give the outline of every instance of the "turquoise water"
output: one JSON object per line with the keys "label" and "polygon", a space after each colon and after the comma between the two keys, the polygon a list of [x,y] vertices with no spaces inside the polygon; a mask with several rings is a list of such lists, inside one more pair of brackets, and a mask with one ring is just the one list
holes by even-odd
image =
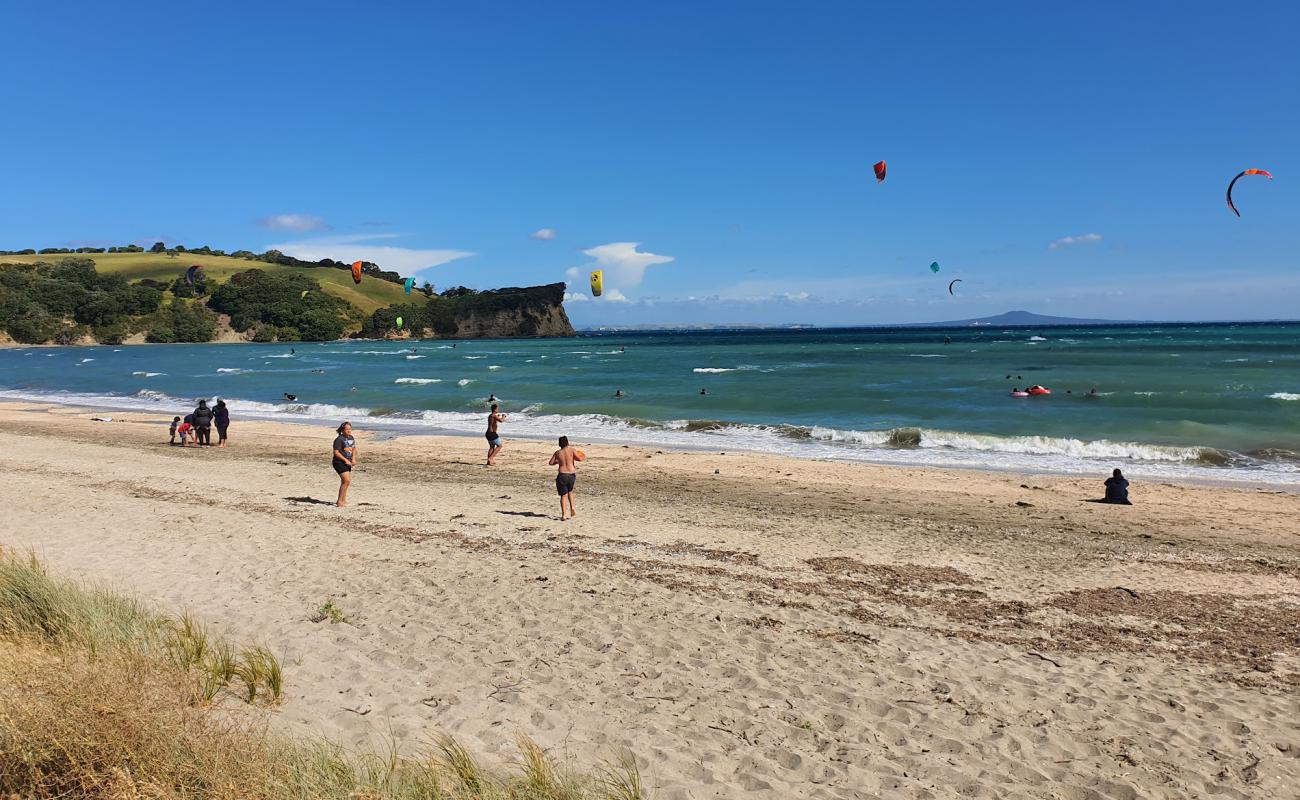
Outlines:
{"label": "turquoise water", "polygon": [[[561,340],[355,341],[292,345],[194,345],[0,350],[0,397],[53,400],[107,408],[146,408],[184,413],[199,396],[227,398],[236,421],[247,416],[336,421],[347,417],[359,426],[479,433],[488,395],[495,394],[510,415],[505,434],[549,438],[563,432],[580,440],[790,452],[800,456],[948,466],[974,466],[1056,472],[1093,472],[1116,465],[1150,476],[1186,476],[1300,486],[1300,324],[1237,324],[1071,328],[883,329],[596,334]],[[1010,398],[1009,391],[1036,383],[1052,388],[1050,397]]]}

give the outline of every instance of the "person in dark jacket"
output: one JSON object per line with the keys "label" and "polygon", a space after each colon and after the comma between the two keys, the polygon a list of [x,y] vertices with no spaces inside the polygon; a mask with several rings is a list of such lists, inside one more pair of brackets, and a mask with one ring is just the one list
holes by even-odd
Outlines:
{"label": "person in dark jacket", "polygon": [[229,424],[229,411],[223,400],[218,399],[213,409],[213,419],[218,435],[218,447],[225,448],[227,440],[227,432]]}
{"label": "person in dark jacket", "polygon": [[192,415],[197,442],[201,445],[210,445],[211,425],[213,417],[212,410],[208,407],[206,399],[199,399],[197,407]]}
{"label": "person in dark jacket", "polygon": [[1124,477],[1120,469],[1115,468],[1111,477],[1105,481],[1105,496],[1102,502],[1116,504],[1131,505],[1128,495],[1129,482]]}

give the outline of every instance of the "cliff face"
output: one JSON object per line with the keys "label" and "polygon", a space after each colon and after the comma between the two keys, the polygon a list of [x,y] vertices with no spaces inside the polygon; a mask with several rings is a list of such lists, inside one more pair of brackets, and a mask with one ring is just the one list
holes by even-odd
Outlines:
{"label": "cliff face", "polygon": [[[414,336],[437,338],[463,338],[570,337],[576,335],[563,306],[565,284],[557,283],[543,286],[505,288],[486,291],[459,289],[400,306],[395,305],[375,311],[363,325],[359,335],[364,338],[403,338]],[[400,316],[404,320],[401,328],[395,323]]]}
{"label": "cliff face", "polygon": [[561,303],[542,307],[528,307],[485,312],[471,311],[466,315],[458,317],[455,338],[465,339],[482,338],[545,337],[572,337],[575,332]]}

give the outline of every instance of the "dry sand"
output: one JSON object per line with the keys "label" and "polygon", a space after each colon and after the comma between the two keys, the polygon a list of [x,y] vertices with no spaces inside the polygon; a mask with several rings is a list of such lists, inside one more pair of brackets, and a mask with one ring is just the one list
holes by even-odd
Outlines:
{"label": "dry sand", "polygon": [[[659,798],[924,797],[1087,798],[1300,798],[1300,496],[1240,490],[1138,484],[1129,508],[1085,503],[1102,490],[1096,481],[879,467],[735,454],[674,453],[591,445],[578,483],[578,520],[558,522],[547,444],[509,441],[498,468],[483,467],[481,439],[415,436],[378,442],[363,429],[350,509],[334,509],[328,428],[235,421],[230,449],[178,449],[165,445],[168,416],[132,414],[112,423],[92,423],[84,410],[11,404],[0,407],[0,451],[6,464],[3,545],[32,548],[57,571],[128,587],[166,609],[187,609],[242,638],[263,642],[286,657],[287,693],[274,725],[354,744],[388,734],[413,745],[444,729],[482,753],[506,757],[516,730],[586,764],[631,749]],[[309,622],[310,613],[330,597],[352,623]]]}

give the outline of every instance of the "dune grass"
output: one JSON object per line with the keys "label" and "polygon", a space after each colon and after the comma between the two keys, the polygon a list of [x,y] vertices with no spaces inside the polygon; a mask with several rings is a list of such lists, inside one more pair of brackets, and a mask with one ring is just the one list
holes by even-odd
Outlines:
{"label": "dune grass", "polygon": [[285,679],[278,659],[263,647],[239,648],[187,616],[167,618],[124,595],[51,577],[35,559],[0,553],[0,797],[145,799],[384,800],[642,800],[647,796],[630,755],[587,774],[550,759],[535,742],[520,736],[518,762],[500,769],[487,769],[457,740],[442,735],[421,755],[401,756],[395,745],[384,751],[349,752],[323,740],[292,740],[267,731],[270,709],[282,700]]}

